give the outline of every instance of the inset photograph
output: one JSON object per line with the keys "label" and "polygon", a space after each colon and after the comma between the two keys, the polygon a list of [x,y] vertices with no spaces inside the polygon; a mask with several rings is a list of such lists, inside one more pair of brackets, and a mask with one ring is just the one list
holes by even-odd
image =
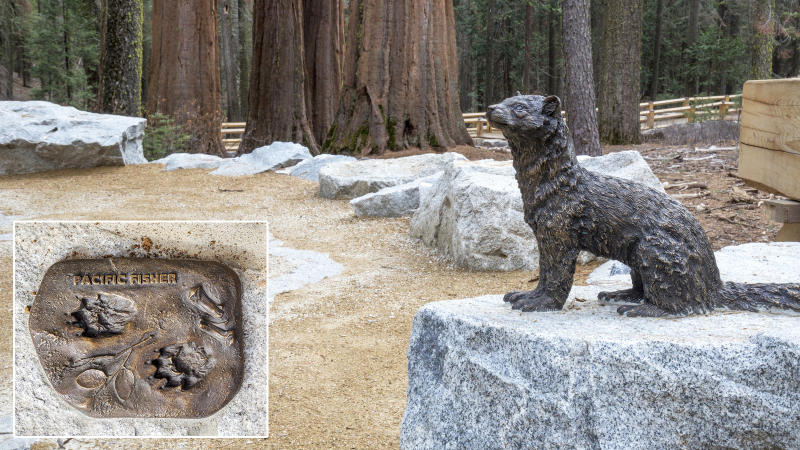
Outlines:
{"label": "inset photograph", "polygon": [[14,230],[14,433],[18,436],[213,436],[265,437],[268,433],[268,374],[267,223],[261,222],[16,222]]}

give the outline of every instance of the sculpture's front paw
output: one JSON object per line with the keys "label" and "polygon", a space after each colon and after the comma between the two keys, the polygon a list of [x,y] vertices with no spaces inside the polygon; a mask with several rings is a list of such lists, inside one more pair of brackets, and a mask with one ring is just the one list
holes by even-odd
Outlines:
{"label": "sculpture's front paw", "polygon": [[519,310],[526,312],[537,311],[541,312],[548,311],[557,311],[561,310],[563,305],[557,302],[547,295],[533,291],[516,291],[505,294],[504,301],[512,303],[512,309]]}

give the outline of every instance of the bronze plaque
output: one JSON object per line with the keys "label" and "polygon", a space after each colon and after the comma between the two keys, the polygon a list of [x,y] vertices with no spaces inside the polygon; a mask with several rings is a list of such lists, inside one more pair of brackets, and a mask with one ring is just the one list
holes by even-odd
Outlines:
{"label": "bronze plaque", "polygon": [[109,258],[105,259],[62,261],[51,266],[45,275],[30,312],[29,329],[42,366],[55,390],[71,405],[88,415],[101,418],[135,417],[140,418],[200,418],[213,414],[233,398],[240,388],[244,371],[241,300],[241,284],[236,274],[223,264],[203,261],[132,258]]}

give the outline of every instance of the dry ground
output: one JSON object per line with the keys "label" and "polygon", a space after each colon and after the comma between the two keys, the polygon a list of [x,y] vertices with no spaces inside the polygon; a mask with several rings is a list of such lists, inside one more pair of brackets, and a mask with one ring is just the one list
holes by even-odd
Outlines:
{"label": "dry ground", "polygon": [[[68,170],[0,178],[0,213],[40,219],[180,219],[269,220],[271,233],[288,247],[323,252],[346,267],[341,275],[275,298],[271,311],[270,342],[270,439],[170,440],[171,448],[293,448],[326,449],[397,448],[407,386],[406,353],[412,322],[416,310],[428,302],[503,293],[510,290],[535,287],[529,272],[479,273],[455,268],[445,259],[407,236],[408,219],[356,218],[348,202],[319,199],[316,183],[273,173],[234,178],[209,176],[203,169],[159,173],[160,165]],[[701,202],[717,211],[695,213],[710,235],[715,249],[729,244],[773,239],[775,228],[764,220],[760,206],[730,204],[728,192],[739,180],[727,173],[735,173],[735,153],[721,165],[697,161],[650,160],[661,181],[695,180],[708,182],[708,197],[683,201],[690,208]],[[68,442],[66,448],[163,449],[163,440],[116,439],[97,441],[79,439]],[[11,309],[11,260],[8,241],[0,244],[0,308]],[[3,314],[0,324],[0,354],[4,379],[10,380],[11,320]],[[646,145],[636,148],[649,158],[666,158],[679,153],[680,147],[661,148]],[[507,158],[507,153],[468,149],[470,159]],[[575,280],[581,284],[597,263],[579,269]],[[57,448],[54,439],[35,444],[34,449]],[[287,270],[277,262],[270,267],[277,272]],[[11,389],[7,382],[1,387],[5,394]]]}

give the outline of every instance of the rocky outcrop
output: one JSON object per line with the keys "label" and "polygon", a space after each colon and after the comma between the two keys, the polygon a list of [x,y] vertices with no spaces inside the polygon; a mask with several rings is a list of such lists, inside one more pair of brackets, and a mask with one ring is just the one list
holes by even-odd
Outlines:
{"label": "rocky outcrop", "polygon": [[290,175],[304,178],[312,181],[319,182],[319,173],[322,168],[333,163],[356,161],[356,158],[350,156],[342,155],[320,154],[310,159],[306,159],[294,166],[284,169],[286,173]]}
{"label": "rocky outcrop", "polygon": [[91,113],[42,101],[19,102],[6,100],[0,104],[0,175],[20,174],[60,169],[83,168],[102,166],[120,166],[132,164],[142,164],[147,162],[143,155],[142,141],[147,120],[140,118]]}
{"label": "rocky outcrop", "polygon": [[165,165],[164,171],[171,171],[181,169],[216,169],[227,160],[218,156],[205,154],[174,153],[164,158],[152,161],[151,163]]}

